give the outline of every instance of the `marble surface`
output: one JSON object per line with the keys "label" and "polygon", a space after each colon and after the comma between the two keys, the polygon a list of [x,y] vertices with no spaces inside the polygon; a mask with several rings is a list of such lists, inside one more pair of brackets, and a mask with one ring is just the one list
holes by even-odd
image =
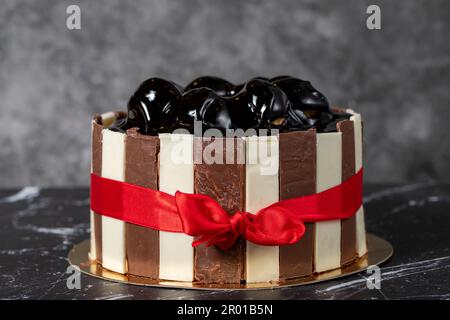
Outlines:
{"label": "marble surface", "polygon": [[26,187],[20,190],[0,190],[0,299],[93,299],[106,300],[129,299],[450,299],[450,235],[448,228],[450,221],[450,186],[430,183],[399,185],[366,185],[365,198],[367,229],[393,243],[395,255],[381,267],[381,290],[371,290],[367,289],[365,272],[344,278],[302,287],[255,291],[201,291],[139,287],[105,281],[81,275],[81,289],[68,289],[67,284],[67,253],[73,245],[87,238],[89,234],[88,189],[42,189],[38,187]]}

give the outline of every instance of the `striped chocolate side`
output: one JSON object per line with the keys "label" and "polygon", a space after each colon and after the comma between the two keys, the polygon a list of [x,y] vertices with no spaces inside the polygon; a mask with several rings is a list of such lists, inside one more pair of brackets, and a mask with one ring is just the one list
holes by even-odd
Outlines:
{"label": "striped chocolate side", "polygon": [[[355,172],[355,151],[354,128],[353,121],[346,120],[338,123],[337,126],[338,131],[342,133],[342,182],[351,177]],[[341,265],[346,265],[354,261],[357,257],[356,246],[356,215],[350,218],[341,220]]]}
{"label": "striped chocolate side", "polygon": [[[91,145],[92,149],[91,154],[91,172],[95,174],[100,176],[102,169],[102,131],[103,127],[101,117],[97,115],[92,122],[92,136]],[[96,213],[91,210],[90,216],[91,224],[91,239],[90,260],[96,260],[102,264],[102,244],[101,240],[102,236],[101,219],[101,215]]]}
{"label": "striped chocolate side", "polygon": [[[243,139],[235,138],[194,138],[194,147],[196,155],[203,155],[204,156],[200,158],[196,156],[197,159],[202,159],[201,163],[195,163],[194,168],[194,192],[210,196],[218,202],[225,210],[231,214],[237,211],[244,210],[245,202],[245,165],[242,160],[238,164],[236,160],[226,165],[226,151],[236,159],[242,156],[245,147]],[[195,247],[194,264],[194,275],[195,281],[206,283],[238,283],[245,278],[245,239],[239,238],[232,247],[225,251],[220,250],[214,246],[208,247],[202,245]],[[217,159],[221,159],[224,164],[210,162],[211,158]],[[232,150],[229,149],[233,146]]]}
{"label": "striped chocolate side", "polygon": [[[187,193],[194,193],[193,136],[186,134],[160,134],[159,173],[159,189],[167,193],[174,195],[177,190]],[[193,238],[185,234],[159,231],[159,249],[160,255],[159,278],[180,281],[193,281],[194,259],[194,250],[192,247]]]}
{"label": "striped chocolate side", "polygon": [[[108,217],[102,216],[102,263],[105,268],[123,274],[127,272],[126,266],[125,245],[125,222]],[[124,181],[125,144],[125,134],[105,129],[103,130],[102,157],[102,175],[103,177],[119,181]]]}
{"label": "striped chocolate side", "polygon": [[[127,135],[125,141],[125,182],[156,190],[158,190],[158,168],[159,138],[154,136],[139,135],[136,129],[127,130]],[[128,273],[135,275],[148,277],[157,279],[159,275],[159,231],[128,223],[125,223],[125,232],[126,254],[128,266]]]}
{"label": "striped chocolate side", "polygon": [[[245,178],[246,189],[245,190],[246,209],[249,213],[256,214],[261,209],[279,201],[279,141],[277,136],[254,136],[245,138],[246,159]],[[246,244],[246,280],[248,283],[255,282],[261,282],[278,281],[279,277],[279,246],[265,246],[257,245],[247,241]]]}
{"label": "striped chocolate side", "polygon": [[[316,191],[316,132],[312,130],[307,132],[300,131],[281,134],[279,140],[279,160],[280,164],[279,175],[279,192],[280,200],[283,200],[315,193]],[[286,279],[306,276],[310,276],[313,272],[314,242],[314,223],[306,223],[306,231],[302,239],[295,244],[291,245],[281,246],[279,250],[279,264],[280,279]]]}
{"label": "striped chocolate side", "polygon": [[[317,155],[316,192],[320,192],[333,187],[341,183],[342,177],[342,134],[338,132],[336,133],[320,133],[316,135],[317,143]],[[330,220],[315,223],[315,247],[314,264],[315,272],[319,273],[341,267],[341,224],[340,220]]]}

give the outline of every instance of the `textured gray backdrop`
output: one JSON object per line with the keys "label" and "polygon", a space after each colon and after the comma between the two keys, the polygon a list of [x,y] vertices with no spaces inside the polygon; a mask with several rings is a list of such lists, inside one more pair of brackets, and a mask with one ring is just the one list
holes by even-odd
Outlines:
{"label": "textured gray backdrop", "polygon": [[[450,41],[450,0],[359,1],[355,0],[315,1],[274,0],[258,1],[227,0],[131,1],[104,0],[88,1],[65,0],[41,1],[2,0],[0,7],[0,106],[2,132],[0,136],[0,188],[34,184],[48,186],[87,185],[89,168],[90,117],[93,113],[124,108],[131,93],[142,80],[152,76],[166,77],[184,84],[199,75],[209,74],[221,76],[236,82],[258,75],[290,74],[311,80],[334,104],[351,106],[362,112],[365,120],[365,155],[366,179],[372,181],[416,181],[430,179],[450,180],[450,145],[449,140],[450,106]],[[369,4],[379,4],[382,10],[382,31],[370,31],[365,28],[366,9]],[[82,31],[69,31],[66,27],[66,7],[71,4],[79,4],[82,11]]]}

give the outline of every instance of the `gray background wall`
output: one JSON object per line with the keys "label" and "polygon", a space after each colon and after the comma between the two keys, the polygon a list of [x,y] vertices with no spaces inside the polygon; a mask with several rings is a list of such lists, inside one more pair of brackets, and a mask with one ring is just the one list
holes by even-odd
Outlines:
{"label": "gray background wall", "polygon": [[[450,145],[448,139],[450,116],[450,41],[450,0],[359,1],[355,0],[316,1],[272,0],[255,1],[190,0],[168,1],[125,1],[107,0],[85,1],[36,1],[2,0],[0,7],[0,188],[34,184],[46,186],[87,185],[89,168],[90,117],[93,113],[124,108],[131,93],[142,80],[152,76],[167,77],[184,85],[197,75],[214,74],[238,82],[256,75],[290,74],[311,80],[334,104],[351,106],[362,112],[365,120],[365,144],[366,179],[372,181],[408,182],[431,179],[450,181]],[[369,4],[378,4],[382,11],[382,31],[370,31],[365,28],[366,9]],[[80,5],[82,12],[82,30],[69,32],[65,25],[67,7],[70,3]]]}

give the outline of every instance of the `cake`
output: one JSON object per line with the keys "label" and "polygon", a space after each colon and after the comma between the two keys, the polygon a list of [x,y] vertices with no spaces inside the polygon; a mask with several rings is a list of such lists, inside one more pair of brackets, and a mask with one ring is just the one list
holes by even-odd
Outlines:
{"label": "cake", "polygon": [[[153,279],[181,281],[203,284],[281,283],[286,280],[313,276],[353,264],[367,254],[366,236],[361,198],[362,170],[362,124],[360,115],[349,109],[330,107],[326,98],[307,81],[288,76],[270,78],[256,77],[238,86],[214,76],[197,78],[185,87],[164,79],[152,78],[143,82],[129,100],[127,111],[111,112],[95,116],[92,122],[91,210],[91,240],[90,259],[109,271]],[[262,228],[257,212],[265,208],[278,208],[272,204],[300,203],[308,198],[316,201],[313,206],[326,218],[303,216],[302,220],[282,211],[266,216]],[[195,230],[209,223],[209,219],[227,232],[203,230],[202,237]],[[345,216],[339,213],[329,195],[340,191],[337,202],[348,212]],[[215,210],[202,209],[202,201]],[[227,214],[226,222],[221,210]]]}

